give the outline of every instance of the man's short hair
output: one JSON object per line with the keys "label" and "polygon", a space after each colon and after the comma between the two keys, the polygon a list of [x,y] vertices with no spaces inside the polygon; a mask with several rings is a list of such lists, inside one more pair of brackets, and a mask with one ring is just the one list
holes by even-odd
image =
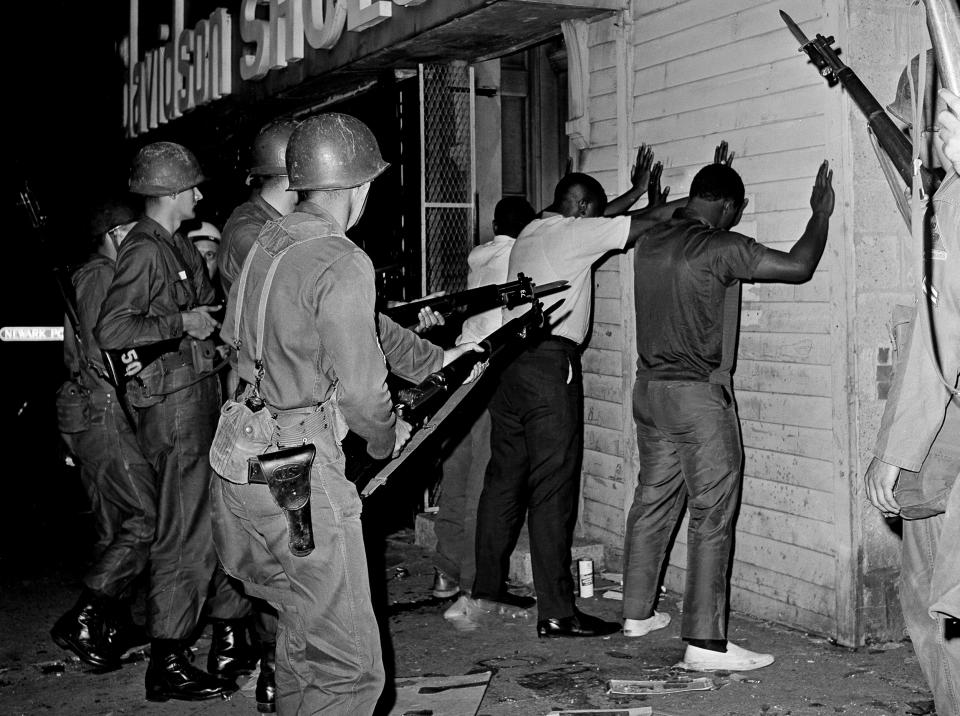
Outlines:
{"label": "man's short hair", "polygon": [[560,207],[571,190],[577,186],[581,187],[588,198],[593,199],[605,206],[606,202],[606,194],[601,184],[596,179],[589,175],[583,173],[576,172],[568,174],[561,178],[556,187],[554,197],[554,207]]}
{"label": "man's short hair", "polygon": [[516,238],[519,234],[535,217],[535,211],[528,201],[521,197],[504,197],[496,204],[494,212],[494,221],[497,226],[498,233]]}
{"label": "man's short hair", "polygon": [[732,200],[737,207],[742,206],[745,195],[744,185],[738,173],[728,165],[720,163],[714,163],[704,167],[696,174],[691,185],[689,196],[701,198],[711,201],[720,200]]}

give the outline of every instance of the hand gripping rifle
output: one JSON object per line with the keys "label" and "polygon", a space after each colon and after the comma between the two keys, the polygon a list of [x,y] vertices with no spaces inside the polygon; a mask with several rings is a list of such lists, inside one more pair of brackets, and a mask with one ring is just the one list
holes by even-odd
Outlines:
{"label": "hand gripping rifle", "polygon": [[[889,117],[883,108],[854,72],[839,59],[837,51],[833,49],[834,38],[818,35],[810,41],[788,14],[780,10],[780,15],[790,31],[801,45],[799,51],[806,53],[815,67],[827,81],[829,86],[842,85],[864,115],[880,146],[888,156],[897,172],[908,187],[912,188],[913,183],[912,146],[911,142]],[[929,196],[935,192],[938,182],[935,176],[922,166],[919,171],[924,193]]]}
{"label": "hand gripping rifle", "polygon": [[566,289],[568,281],[555,281],[538,287],[529,278],[520,273],[517,280],[499,285],[491,284],[451,294],[416,301],[385,310],[385,314],[398,324],[408,328],[418,324],[418,313],[422,308],[429,307],[448,318],[456,312],[464,317],[484,311],[502,307],[510,309],[533,301],[538,297]]}
{"label": "hand gripping rifle", "polygon": [[464,384],[474,366],[479,362],[494,359],[508,348],[516,346],[546,324],[547,317],[563,303],[562,299],[544,310],[539,300],[534,300],[530,310],[510,321],[479,343],[483,352],[467,352],[443,368],[431,374],[416,386],[401,391],[395,409],[399,418],[410,424],[416,431],[400,457],[391,460],[371,461],[357,472],[354,482],[363,499],[379,487],[432,437],[445,419],[451,415],[476,382]]}

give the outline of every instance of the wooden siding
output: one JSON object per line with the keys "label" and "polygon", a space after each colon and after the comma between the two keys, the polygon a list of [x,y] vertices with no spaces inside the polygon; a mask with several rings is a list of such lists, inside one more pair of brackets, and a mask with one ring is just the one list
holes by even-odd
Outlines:
{"label": "wooden siding", "polygon": [[[782,8],[801,23],[824,24],[823,3],[804,0],[634,0],[628,21],[604,20],[590,26],[592,145],[583,158],[583,170],[595,174],[612,197],[622,191],[638,144],[653,144],[675,196],[684,196],[696,171],[712,157],[714,145],[725,138],[738,156],[734,165],[744,178],[750,203],[740,230],[775,248],[788,249],[804,230],[813,176],[830,148],[827,128],[832,122],[825,84],[797,56],[795,43],[783,27],[777,10]],[[840,268],[837,255],[826,254],[814,280],[801,286],[744,285],[740,349],[735,383],[746,451],[743,504],[738,527],[731,599],[733,608],[826,634],[836,632],[838,557],[850,539],[834,516],[848,499],[846,485],[836,485],[837,447],[834,443],[838,302],[834,294]],[[585,448],[581,530],[606,542],[609,554],[620,555],[625,515],[632,499],[636,453],[629,404],[635,353],[630,258],[620,256],[604,262],[595,273],[594,333],[584,356]],[[685,527],[678,535],[667,577],[668,587],[682,592],[686,551]],[[617,32],[625,33],[630,56],[629,87],[617,83],[626,74],[617,61]],[[624,152],[621,102],[626,98],[629,121],[628,146]]]}

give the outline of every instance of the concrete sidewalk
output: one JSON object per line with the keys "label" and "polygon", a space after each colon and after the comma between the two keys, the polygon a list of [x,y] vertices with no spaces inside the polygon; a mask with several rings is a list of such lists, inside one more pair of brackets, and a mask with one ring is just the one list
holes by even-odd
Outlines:
{"label": "concrete sidewalk", "polygon": [[[679,673],[671,667],[682,657],[677,595],[667,594],[660,607],[675,617],[670,627],[638,640],[625,638],[538,640],[535,631],[535,615],[526,620],[498,618],[480,631],[458,632],[441,616],[452,601],[429,597],[433,574],[428,552],[414,544],[413,530],[404,530],[387,538],[383,566],[389,600],[388,613],[394,679],[494,671],[478,713],[488,716],[532,716],[558,709],[651,706],[654,714],[681,716],[808,714],[848,714],[852,716],[932,713],[932,703],[909,642],[896,642],[853,650],[832,645],[827,640],[735,614],[731,620],[731,638],[746,647],[776,654],[776,664],[754,672],[709,674],[714,690],[638,697],[616,697],[605,695],[609,679],[666,680]],[[144,662],[132,663],[112,673],[95,674],[53,644],[47,633],[55,618],[72,603],[78,589],[79,565],[64,573],[64,566],[45,563],[12,564],[9,559],[0,564],[0,714],[257,714],[251,688],[223,702],[149,704],[143,698]],[[602,598],[580,600],[582,610],[610,619],[619,618],[620,602]],[[209,640],[206,635],[196,644],[201,665]]]}

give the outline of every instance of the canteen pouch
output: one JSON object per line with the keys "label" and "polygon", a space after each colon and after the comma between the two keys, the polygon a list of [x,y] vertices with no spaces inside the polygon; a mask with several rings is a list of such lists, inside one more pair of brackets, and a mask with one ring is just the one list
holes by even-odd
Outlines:
{"label": "canteen pouch", "polygon": [[56,409],[58,430],[65,434],[73,434],[83,432],[90,428],[91,420],[91,399],[90,392],[75,380],[68,380],[61,385],[57,391],[56,398]]}
{"label": "canteen pouch", "polygon": [[274,500],[284,513],[288,528],[288,545],[292,554],[299,557],[307,556],[315,549],[310,508],[311,470],[317,449],[309,443],[301,446],[286,448],[258,456],[250,465],[249,481],[255,483],[262,481],[266,483]]}
{"label": "canteen pouch", "polygon": [[249,400],[241,402],[229,399],[221,409],[217,428],[209,454],[211,467],[223,478],[238,485],[248,483],[249,463],[270,448],[276,424],[268,410],[263,409],[262,404]]}

